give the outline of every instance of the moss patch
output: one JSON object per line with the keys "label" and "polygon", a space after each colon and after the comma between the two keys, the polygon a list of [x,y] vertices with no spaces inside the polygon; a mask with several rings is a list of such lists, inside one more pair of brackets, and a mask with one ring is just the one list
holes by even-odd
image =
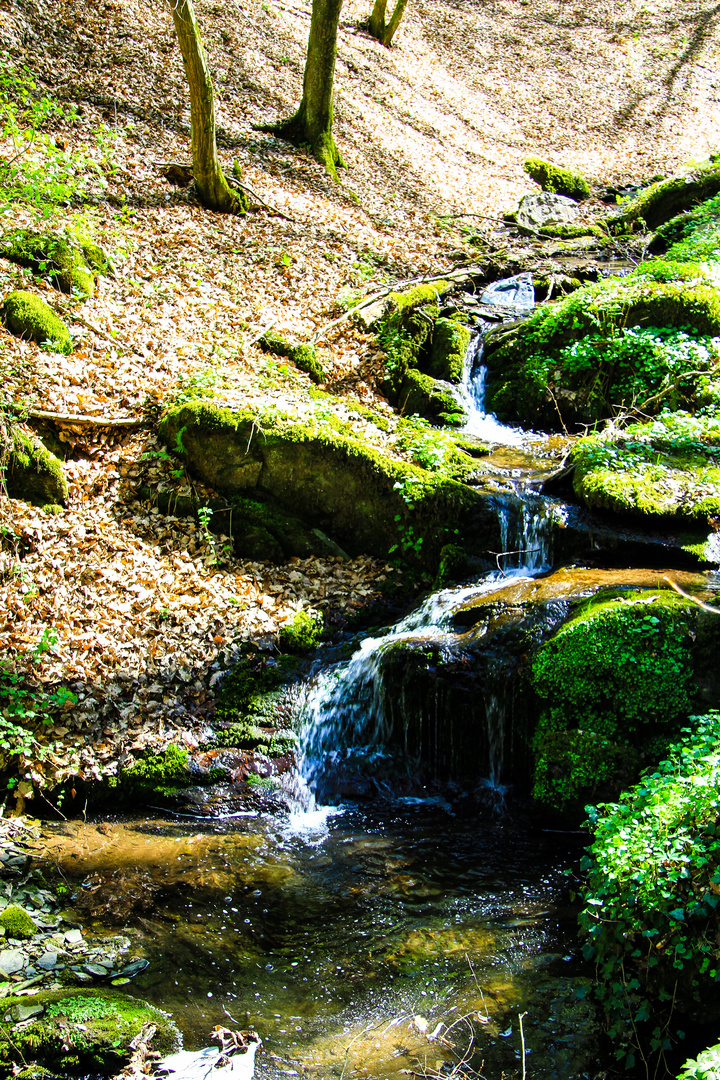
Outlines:
{"label": "moss patch", "polygon": [[12,432],[12,443],[7,459],[5,473],[5,484],[9,495],[32,502],[40,506],[66,504],[68,496],[68,487],[61,462],[40,444],[35,442],[16,427]]}
{"label": "moss patch", "polygon": [[138,759],[130,766],[122,769],[118,778],[118,785],[122,794],[137,799],[157,795],[163,798],[173,799],[192,783],[188,763],[189,754],[186,748],[170,744],[163,753],[151,753]]}
{"label": "moss patch", "polygon": [[292,691],[304,666],[298,656],[283,655],[276,659],[262,654],[249,653],[239,661],[217,690],[217,732],[215,741],[218,746],[228,746],[261,751],[272,757],[284,756],[295,747],[296,736],[291,726],[293,716]]}
{"label": "moss patch", "polygon": [[11,904],[0,913],[0,925],[5,931],[7,937],[21,938],[32,938],[38,931],[38,927],[26,910],[18,905]]}
{"label": "moss patch", "polygon": [[467,418],[457,399],[447,386],[432,377],[410,368],[405,374],[400,384],[397,399],[398,408],[404,415],[415,414],[439,421],[449,426],[463,426]]}
{"label": "moss patch", "polygon": [[106,255],[98,245],[90,242],[74,242],[66,237],[21,229],[7,233],[0,238],[0,255],[47,277],[59,289],[67,293],[74,293],[83,297],[92,297],[95,291],[94,272],[109,273],[111,268]]}
{"label": "moss patch", "polygon": [[292,344],[272,331],[267,331],[258,341],[259,346],[264,350],[272,354],[287,357],[301,370],[307,373],[315,384],[321,384],[325,379],[325,374],[315,346],[308,344]]}
{"label": "moss patch", "polygon": [[321,639],[323,630],[323,619],[322,612],[303,609],[297,611],[291,620],[280,628],[279,635],[279,644],[283,652],[292,653],[303,653],[308,652],[317,647]]}
{"label": "moss patch", "polygon": [[17,290],[8,295],[0,308],[0,317],[5,327],[16,336],[42,344],[46,343],[56,351],[67,354],[72,351],[72,340],[68,329],[62,321],[45,302],[33,293],[23,290]]}
{"label": "moss patch", "polygon": [[654,518],[679,517],[703,521],[720,515],[720,418],[701,419],[681,413],[664,415],[653,422],[631,425],[623,431],[608,432],[581,439],[573,449],[570,460],[574,467],[573,485],[576,493],[588,506],[618,513]]}
{"label": "moss patch", "polygon": [[[0,1069],[11,1070],[13,1063],[27,1066],[32,1062],[68,1077],[100,1072],[106,1075],[114,1074],[130,1059],[130,1043],[140,1032],[146,1023],[153,1023],[158,1029],[151,1043],[152,1048],[164,1055],[175,1051],[181,1047],[181,1037],[176,1026],[166,1013],[142,1001],[117,993],[92,989],[84,990],[42,992],[31,997],[7,997],[2,1004],[3,1015],[10,1015],[11,1020],[0,1025]],[[43,1005],[44,1013],[29,1023],[19,1024],[12,1022],[17,1009],[27,1005],[29,1000],[35,1005]]]}
{"label": "moss patch", "polygon": [[471,339],[471,330],[466,326],[452,318],[437,318],[433,327],[431,352],[428,371],[433,377],[458,384],[462,381],[465,359]]}
{"label": "moss patch", "polygon": [[588,198],[590,194],[589,184],[580,173],[554,165],[541,159],[529,158],[524,161],[524,170],[543,190],[565,196],[580,201]]}
{"label": "moss patch", "polygon": [[607,218],[606,223],[613,232],[621,232],[633,227],[655,229],[667,222],[680,213],[720,192],[720,161],[716,156],[704,162],[687,166],[679,174],[651,185],[629,201],[620,212]]}
{"label": "moss patch", "polygon": [[[579,809],[599,786],[613,785],[617,791],[626,782],[633,755],[624,752],[628,749],[656,761],[689,714],[694,687],[693,632],[699,609],[666,589],[591,602],[557,631],[539,650],[532,664],[532,684],[543,706],[533,744],[536,756],[535,796],[552,809],[567,810],[570,804]],[[592,761],[598,765],[597,774],[587,772]]]}

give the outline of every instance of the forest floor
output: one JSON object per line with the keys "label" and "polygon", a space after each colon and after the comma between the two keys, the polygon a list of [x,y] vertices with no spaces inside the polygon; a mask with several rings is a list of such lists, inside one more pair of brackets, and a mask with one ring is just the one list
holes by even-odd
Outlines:
{"label": "forest floor", "polygon": [[[162,177],[162,164],[189,161],[187,92],[170,16],[165,7],[137,0],[0,2],[0,51],[9,56],[1,75],[26,65],[47,97],[77,106],[75,118],[54,120],[53,137],[63,152],[92,164],[86,204],[51,210],[46,226],[80,228],[105,246],[115,263],[115,277],[101,277],[96,297],[79,304],[13,264],[0,259],[0,294],[31,285],[69,321],[77,344],[71,358],[49,353],[2,332],[0,354],[6,399],[28,407],[108,417],[156,415],[162,404],[204,393],[242,395],[281,407],[307,398],[309,379],[262,353],[255,343],[265,328],[305,341],[358,297],[391,283],[471,262],[481,244],[503,245],[502,214],[533,189],[522,160],[537,155],[580,170],[596,185],[631,185],[718,149],[720,28],[704,4],[604,0],[586,6],[550,0],[411,0],[392,50],[381,47],[364,30],[371,0],[346,0],[338,44],[336,136],[348,168],[335,184],[307,154],[252,128],[289,114],[299,101],[310,11],[307,0],[234,5],[200,1],[198,14],[218,95],[221,158],[227,170],[237,160],[245,183],[282,216],[259,205],[244,218],[212,215]],[[146,431],[120,440],[76,435],[66,469],[71,491],[68,509],[54,517],[14,500],[0,500],[6,547],[0,555],[0,653],[19,667],[29,666],[45,686],[69,685],[79,699],[44,734],[47,754],[27,763],[25,793],[56,778],[110,774],[135,751],[176,741],[195,746],[214,708],[211,682],[248,638],[269,640],[301,604],[323,609],[330,624],[378,601],[395,571],[380,560],[294,560],[283,566],[241,561],[193,521],[168,519],[136,498],[145,479],[161,482],[169,467]],[[382,361],[374,338],[347,323],[322,343],[329,392],[379,402],[373,379]],[[0,203],[0,230],[35,224],[48,207],[34,199]]]}

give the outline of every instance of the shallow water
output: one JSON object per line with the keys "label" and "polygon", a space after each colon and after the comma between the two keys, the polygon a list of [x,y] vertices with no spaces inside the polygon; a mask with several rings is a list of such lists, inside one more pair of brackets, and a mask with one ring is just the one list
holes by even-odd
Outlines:
{"label": "shallow water", "polygon": [[[265,1044],[258,1061],[258,1076],[283,1075],[306,1066],[317,1076],[400,1076],[420,1061],[454,1063],[473,1040],[472,1061],[480,1054],[488,1076],[519,1067],[518,1013],[528,1009],[525,1033],[535,1076],[558,1076],[591,1035],[574,1005],[577,968],[571,957],[574,921],[562,903],[562,875],[556,868],[572,855],[555,837],[500,822],[465,819],[441,801],[407,800],[373,810],[349,807],[294,818],[246,817],[214,822],[150,820],[47,827],[49,852],[81,893],[91,890],[99,923],[106,925],[114,891],[127,904],[135,889],[145,905],[130,918],[136,953],[150,959],[150,967],[133,981],[132,991],[171,1011],[183,1030],[187,1047],[205,1045],[212,1025],[234,1023],[257,1029]],[[440,1036],[455,1022],[446,1042],[428,1039],[441,1023]]]}

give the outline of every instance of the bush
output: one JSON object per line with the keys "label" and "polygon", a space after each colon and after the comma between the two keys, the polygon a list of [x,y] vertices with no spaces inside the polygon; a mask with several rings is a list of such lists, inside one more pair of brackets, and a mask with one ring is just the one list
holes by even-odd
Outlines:
{"label": "bush", "polygon": [[590,808],[590,825],[595,838],[582,865],[587,874],[583,892],[584,905],[579,921],[585,939],[584,956],[596,964],[596,994],[607,1016],[608,1032],[616,1044],[618,1057],[633,1065],[637,1051],[645,1058],[662,1055],[681,1034],[674,1014],[677,1010],[697,1012],[698,1003],[717,1002],[720,985],[719,905],[720,893],[720,713],[714,711],[704,717],[690,717],[691,724],[666,760],[622,797],[619,803]]}

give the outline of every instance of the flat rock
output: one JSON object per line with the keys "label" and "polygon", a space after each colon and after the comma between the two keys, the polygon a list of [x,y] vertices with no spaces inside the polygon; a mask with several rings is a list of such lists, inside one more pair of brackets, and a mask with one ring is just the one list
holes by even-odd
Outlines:
{"label": "flat rock", "polygon": [[82,932],[78,929],[73,929],[64,933],[64,939],[67,944],[73,945],[82,944],[83,940]]}
{"label": "flat rock", "polygon": [[58,960],[58,953],[53,951],[47,951],[38,958],[35,962],[36,966],[44,970],[49,971],[53,969],[56,965]]}
{"label": "flat rock", "polygon": [[44,1012],[44,1006],[40,1004],[32,1005],[18,1005],[13,1008],[13,1016],[16,1022],[22,1022],[40,1015]]}
{"label": "flat rock", "polygon": [[576,219],[578,209],[577,203],[572,199],[549,192],[543,192],[523,197],[516,213],[516,221],[519,226],[534,230],[541,229],[544,225],[553,224],[570,224]]}
{"label": "flat rock", "polygon": [[9,975],[23,970],[25,963],[25,957],[22,951],[18,949],[0,950],[0,968],[5,974]]}

